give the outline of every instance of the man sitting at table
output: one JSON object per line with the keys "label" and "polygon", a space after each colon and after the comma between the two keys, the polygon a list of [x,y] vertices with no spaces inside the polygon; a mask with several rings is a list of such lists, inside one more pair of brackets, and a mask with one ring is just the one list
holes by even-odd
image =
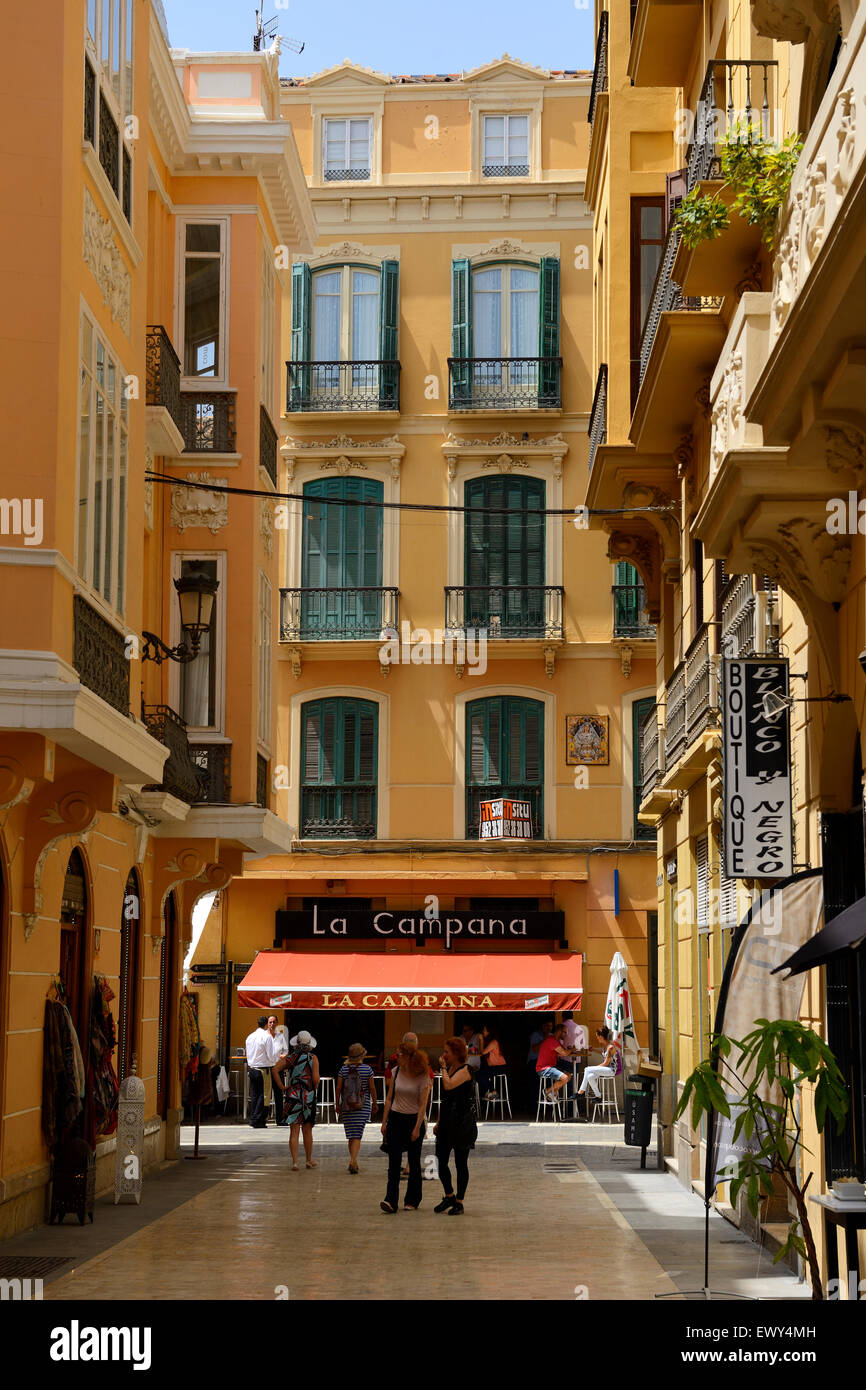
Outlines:
{"label": "man sitting at table", "polygon": [[565,1024],[558,1024],[551,1036],[545,1039],[540,1045],[536,1065],[536,1072],[545,1088],[545,1097],[550,1101],[558,1099],[560,1090],[567,1086],[572,1077],[571,1066],[566,1073],[554,1064],[559,1058],[570,1063],[575,1055],[574,1049],[568,1049],[565,1044]]}

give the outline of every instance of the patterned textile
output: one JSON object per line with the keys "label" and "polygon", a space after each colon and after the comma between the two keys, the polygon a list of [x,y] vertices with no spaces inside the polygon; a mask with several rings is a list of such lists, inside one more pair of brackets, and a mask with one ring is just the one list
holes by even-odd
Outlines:
{"label": "patterned textile", "polygon": [[313,1081],[313,1052],[306,1050],[299,1050],[288,1055],[286,1071],[287,1078],[284,1102],[284,1124],[291,1125],[297,1123],[314,1124],[316,1113],[316,1093]]}
{"label": "patterned textile", "polygon": [[200,1035],[195,1002],[185,987],[180,998],[179,1028],[179,1057],[180,1075],[182,1080],[193,1077],[198,1069],[198,1056],[200,1049]]}
{"label": "patterned textile", "polygon": [[81,1056],[77,1038],[68,1009],[58,1001],[46,1000],[44,1030],[42,1109],[42,1129],[48,1147],[53,1150],[65,1132],[74,1125],[82,1110],[81,1090],[76,1073],[75,1055]]}
{"label": "patterned textile", "polygon": [[109,1002],[116,997],[104,977],[94,976],[91,1006],[90,1035],[88,1066],[88,1096],[86,1136],[92,1148],[98,1138],[113,1134],[117,1128],[119,1086],[112,1059],[117,1043],[116,1030]]}
{"label": "patterned textile", "polygon": [[[369,1082],[374,1074],[372,1069],[367,1063],[362,1063],[351,1070],[357,1070],[360,1078],[365,1104],[357,1111],[342,1110],[341,1118],[347,1139],[362,1138],[365,1127],[371,1116],[371,1100],[369,1090]],[[350,1066],[345,1063],[338,1074],[345,1084],[345,1078],[349,1074]]]}

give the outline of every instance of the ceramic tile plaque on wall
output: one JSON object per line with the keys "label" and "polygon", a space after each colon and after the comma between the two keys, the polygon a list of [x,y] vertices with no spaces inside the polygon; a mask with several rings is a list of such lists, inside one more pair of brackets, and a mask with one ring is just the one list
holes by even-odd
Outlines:
{"label": "ceramic tile plaque on wall", "polygon": [[566,764],[584,764],[607,765],[609,760],[608,716],[584,715],[566,715]]}

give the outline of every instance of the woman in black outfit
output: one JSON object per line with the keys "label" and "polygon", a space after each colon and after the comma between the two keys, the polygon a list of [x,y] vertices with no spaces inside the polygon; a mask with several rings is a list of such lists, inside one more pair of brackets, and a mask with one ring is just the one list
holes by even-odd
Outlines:
{"label": "woman in black outfit", "polygon": [[[441,1100],[439,1120],[434,1129],[439,1174],[445,1193],[443,1199],[434,1209],[437,1213],[464,1214],[463,1200],[469,1182],[468,1155],[477,1138],[473,1093],[473,1078],[467,1063],[467,1046],[462,1038],[452,1037],[445,1043],[441,1063]],[[456,1179],[456,1194],[452,1185],[449,1162],[452,1149],[455,1157]]]}

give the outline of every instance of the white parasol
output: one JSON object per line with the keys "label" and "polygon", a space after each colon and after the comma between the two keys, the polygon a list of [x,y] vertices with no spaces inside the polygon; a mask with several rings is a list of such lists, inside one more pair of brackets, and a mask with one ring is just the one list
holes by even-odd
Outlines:
{"label": "white parasol", "polygon": [[620,1042],[623,1056],[623,1067],[636,1067],[638,1060],[638,1049],[630,1003],[628,983],[628,966],[622,954],[618,951],[614,954],[610,967],[610,981],[605,1012],[605,1023],[614,1038]]}

